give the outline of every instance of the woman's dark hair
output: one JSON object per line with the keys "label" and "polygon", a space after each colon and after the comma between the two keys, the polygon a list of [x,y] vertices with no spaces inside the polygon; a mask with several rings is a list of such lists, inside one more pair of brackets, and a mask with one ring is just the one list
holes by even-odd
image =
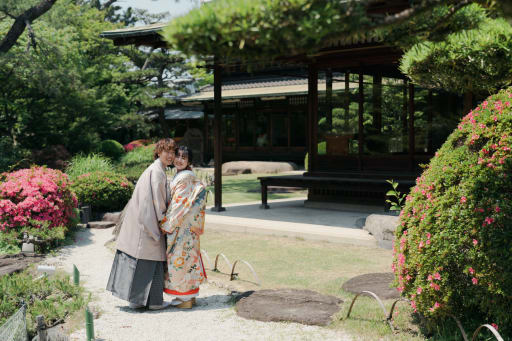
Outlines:
{"label": "woman's dark hair", "polygon": [[177,149],[176,150],[176,155],[178,155],[181,150],[182,155],[187,155],[188,157],[188,161],[189,165],[191,165],[193,161],[193,153],[191,149],[184,145],[179,145]]}

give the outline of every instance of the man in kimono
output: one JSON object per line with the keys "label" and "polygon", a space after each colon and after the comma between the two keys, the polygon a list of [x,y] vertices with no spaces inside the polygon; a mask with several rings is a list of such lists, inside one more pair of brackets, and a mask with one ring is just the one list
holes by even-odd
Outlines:
{"label": "man in kimono", "polygon": [[134,191],[126,209],[126,213],[117,240],[117,249],[106,290],[111,291],[113,295],[129,302],[129,306],[134,309],[146,307],[152,310],[165,309],[170,303],[163,300],[164,267],[166,263],[166,251],[165,238],[160,231],[159,224],[164,218],[169,200],[167,178],[165,170],[174,161],[176,144],[172,139],[168,138],[156,142],[154,156],[155,160],[143,173],[138,180]]}

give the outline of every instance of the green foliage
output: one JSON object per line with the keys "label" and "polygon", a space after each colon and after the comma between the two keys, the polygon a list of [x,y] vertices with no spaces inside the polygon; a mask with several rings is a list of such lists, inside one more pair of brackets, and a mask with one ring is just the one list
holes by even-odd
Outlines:
{"label": "green foliage", "polygon": [[503,337],[512,336],[510,307],[512,303],[512,271],[510,265],[512,261],[512,183],[510,179],[512,172],[512,91],[508,89],[490,97],[465,117],[436,154],[407,198],[396,233],[395,255],[393,264],[398,288],[404,296],[412,300],[412,306],[434,323],[445,320],[449,313],[463,319],[467,329],[485,323],[497,323]]}
{"label": "green foliage", "polygon": [[71,313],[81,309],[87,304],[88,300],[84,295],[84,291],[82,287],[74,286],[70,281],[69,276],[61,274],[56,274],[55,277],[49,278],[45,276],[39,279],[34,279],[32,275],[27,271],[24,272],[0,277],[0,326],[21,307],[22,301],[27,304],[27,328],[30,335],[34,335],[36,328],[36,317],[39,315],[44,315],[46,325],[52,325],[60,319],[64,319]]}
{"label": "green foliage", "polygon": [[359,27],[370,22],[365,13],[364,4],[358,1],[312,0],[216,0],[190,12],[186,15],[173,20],[164,31],[163,35],[170,44],[186,54],[190,55],[209,56],[213,55],[225,58],[255,59],[302,53],[319,49],[328,38],[351,37],[358,33]]}
{"label": "green foliage", "polygon": [[149,146],[143,146],[135,148],[131,151],[127,153],[125,153],[116,165],[116,171],[123,174],[132,182],[137,181],[140,176],[149,165],[154,161],[153,154],[154,148],[154,144]]}
{"label": "green foliage", "polygon": [[65,171],[72,181],[80,175],[87,173],[98,171],[113,171],[114,168],[110,159],[104,156],[99,154],[92,153],[87,155],[79,154],[73,157],[69,163]]}
{"label": "green foliage", "polygon": [[91,204],[93,209],[101,211],[114,211],[122,209],[129,200],[134,188],[133,184],[123,175],[118,173],[113,172],[95,171],[96,172],[86,173],[81,175],[76,178],[71,187],[77,196],[79,202]]}
{"label": "green foliage", "polygon": [[16,254],[20,252],[21,248],[17,245],[18,243],[12,244],[14,243],[10,243],[8,239],[3,237],[7,234],[3,233],[1,234],[0,235],[0,255],[7,254]]}
{"label": "green foliage", "polygon": [[100,143],[99,148],[99,152],[108,157],[114,160],[118,160],[125,152],[123,146],[118,142],[114,140],[105,140]]}
{"label": "green foliage", "polygon": [[12,140],[6,136],[2,136],[0,139],[0,173],[14,170],[20,168],[27,167],[28,165],[29,152],[21,148],[17,145],[14,145]]}
{"label": "green foliage", "polygon": [[392,190],[389,190],[386,194],[386,196],[390,198],[385,200],[390,206],[390,211],[398,211],[402,210],[406,196],[406,194],[402,194],[398,189],[398,183],[393,180],[385,180],[392,186]]}
{"label": "green foliage", "polygon": [[[475,94],[487,94],[509,84],[511,80],[512,59],[509,52],[512,48],[512,26],[503,19],[484,18],[476,28],[448,34],[445,40],[439,41],[428,41],[416,44],[404,55],[400,67],[401,71],[409,76],[415,83],[428,88],[436,88],[458,93],[471,92]],[[480,8],[476,5],[469,8]],[[478,13],[482,12],[481,7]]]}

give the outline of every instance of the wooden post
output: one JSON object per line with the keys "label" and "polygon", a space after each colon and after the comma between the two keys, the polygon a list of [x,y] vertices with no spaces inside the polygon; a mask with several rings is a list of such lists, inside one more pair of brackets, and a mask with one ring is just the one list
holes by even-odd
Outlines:
{"label": "wooden post", "polygon": [[409,167],[412,172],[414,169],[414,165],[415,143],[414,118],[414,113],[415,109],[414,102],[414,91],[415,91],[413,83],[409,82],[409,102],[408,109],[409,115],[408,119],[409,127],[408,135],[409,147]]}
{"label": "wooden post", "polygon": [[208,117],[207,106],[205,102],[203,105],[203,115],[204,113],[203,122],[203,154],[202,159],[203,157],[203,163],[208,164],[206,163],[210,160],[206,160],[205,155],[209,155],[208,141],[209,137],[208,130]]}
{"label": "wooden post", "polygon": [[405,137],[407,133],[408,127],[407,119],[408,111],[408,83],[407,79],[403,79],[403,105],[401,121],[402,121],[402,146],[405,150],[406,145],[407,146]]}
{"label": "wooden post", "polygon": [[309,130],[308,139],[308,151],[309,155],[308,160],[308,173],[312,173],[316,171],[317,166],[318,140],[317,132],[318,134],[318,71],[315,65],[309,63],[308,74],[308,132]]}
{"label": "wooden post", "polygon": [[380,135],[382,127],[382,75],[373,75],[373,86],[372,90],[373,94],[373,127]]}
{"label": "wooden post", "polygon": [[46,341],[48,340],[47,336],[46,325],[44,321],[44,316],[40,315],[39,314],[36,318],[36,328],[38,337],[38,341]]}
{"label": "wooden post", "polygon": [[226,211],[222,206],[222,138],[221,134],[222,120],[222,93],[221,86],[222,68],[215,62],[214,69],[214,186],[215,198],[214,202],[215,206],[210,210],[217,212]]}
{"label": "wooden post", "polygon": [[326,114],[327,128],[330,133],[333,127],[332,118],[333,103],[332,105],[333,85],[333,75],[332,70],[330,67],[326,72]]}
{"label": "wooden post", "polygon": [[347,133],[349,129],[350,109],[350,74],[347,70],[345,73],[345,93],[344,91],[345,99],[345,106],[344,111],[345,115],[344,126],[345,133]]}
{"label": "wooden post", "polygon": [[359,170],[363,169],[362,161],[362,157],[364,150],[363,146],[364,144],[364,128],[363,123],[364,117],[363,119],[364,105],[364,94],[363,73],[361,68],[359,71],[359,82],[358,97],[359,95],[358,102],[358,164]]}

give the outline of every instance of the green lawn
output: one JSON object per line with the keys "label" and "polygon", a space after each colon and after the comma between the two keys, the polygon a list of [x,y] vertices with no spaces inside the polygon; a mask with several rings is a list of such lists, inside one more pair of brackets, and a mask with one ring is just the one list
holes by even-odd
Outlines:
{"label": "green lawn", "polygon": [[[269,174],[242,174],[234,176],[222,176],[222,190],[223,194],[222,199],[223,204],[241,203],[261,200],[260,183],[257,178],[261,176],[269,176]],[[297,197],[305,197],[307,194],[307,190],[289,190],[283,189],[287,192],[281,193],[273,193],[269,189],[268,198],[269,200],[274,199],[283,199]],[[213,186],[208,187],[213,195],[214,191]],[[214,202],[213,197],[209,204]]]}
{"label": "green lawn", "polygon": [[[354,295],[343,291],[341,287],[344,282],[357,275],[376,272],[391,272],[392,252],[389,250],[323,242],[308,241],[292,238],[209,231],[201,238],[201,248],[207,251],[213,262],[216,253],[223,252],[231,262],[242,258],[252,264],[262,283],[262,288],[273,288],[286,287],[311,289],[323,293],[337,296],[344,300],[343,307],[337,318],[345,317]],[[426,340],[417,333],[418,328],[412,321],[411,309],[403,302],[398,308],[399,313],[394,324],[402,330],[399,334],[392,334],[387,324],[383,322],[383,314],[379,306],[369,298],[361,298],[356,302],[349,320],[335,321],[330,328],[341,328],[357,336],[357,340]],[[252,281],[253,277],[249,270],[242,265],[237,270],[240,274],[240,279]],[[225,264],[219,261],[219,268],[224,273],[231,272]],[[388,299],[385,303],[388,311],[393,301]],[[254,289],[255,285],[248,285],[246,289]]]}

